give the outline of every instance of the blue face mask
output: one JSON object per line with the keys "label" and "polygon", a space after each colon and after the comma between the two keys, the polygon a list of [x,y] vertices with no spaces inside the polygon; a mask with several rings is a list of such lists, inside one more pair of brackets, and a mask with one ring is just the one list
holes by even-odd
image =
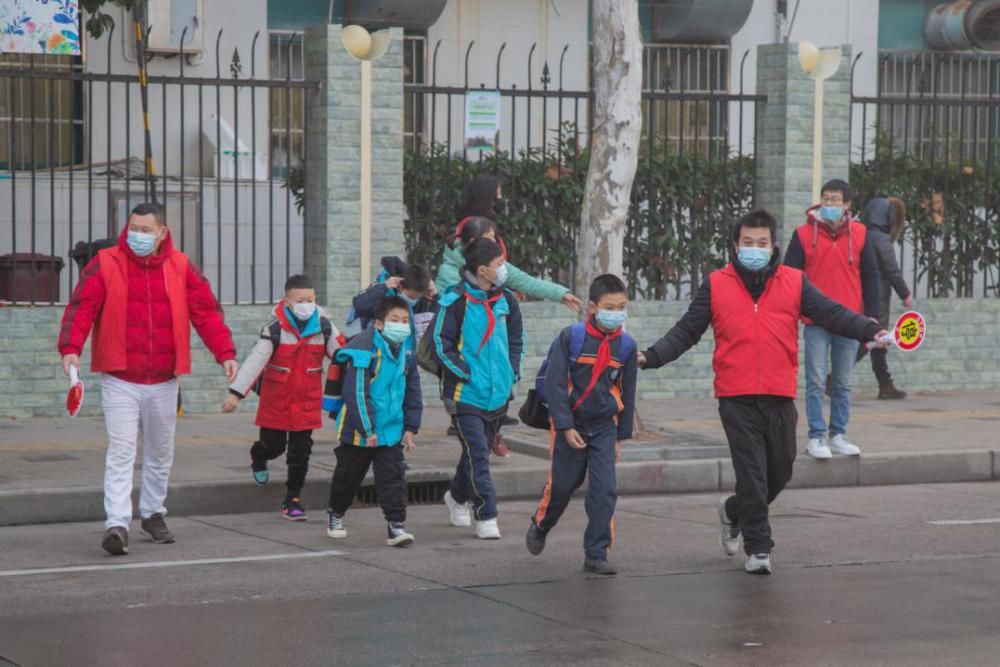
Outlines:
{"label": "blue face mask", "polygon": [[399,291],[398,295],[412,308],[417,305],[420,299],[415,299],[408,296],[405,292]]}
{"label": "blue face mask", "polygon": [[843,217],[843,208],[838,206],[820,206],[820,215],[821,219],[827,222],[837,222]]}
{"label": "blue face mask", "polygon": [[607,330],[614,330],[622,326],[627,319],[627,311],[614,311],[601,309],[597,311],[595,318],[598,323]]}
{"label": "blue face mask", "polygon": [[151,254],[154,250],[156,246],[156,241],[157,235],[140,232],[129,231],[127,234],[127,243],[131,250],[139,257],[145,257]]}
{"label": "blue face mask", "polygon": [[747,269],[754,272],[763,270],[769,264],[772,254],[772,248],[744,247],[738,248],[738,260],[741,265]]}
{"label": "blue face mask", "polygon": [[496,278],[492,281],[494,285],[498,288],[503,286],[506,282],[508,278],[508,272],[506,264],[503,264],[497,269],[496,274]]}
{"label": "blue face mask", "polygon": [[385,339],[391,343],[398,344],[406,340],[411,335],[411,329],[409,323],[389,322],[385,322],[383,327],[382,334]]}

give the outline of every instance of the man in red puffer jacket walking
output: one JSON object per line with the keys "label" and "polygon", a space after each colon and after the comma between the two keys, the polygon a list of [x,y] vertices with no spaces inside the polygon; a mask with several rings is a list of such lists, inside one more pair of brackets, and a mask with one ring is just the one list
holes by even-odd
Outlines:
{"label": "man in red puffer jacket walking", "polygon": [[85,268],[64,314],[58,341],[64,371],[80,366],[80,354],[93,327],[92,371],[103,373],[101,397],[108,435],[105,481],[106,528],[101,547],[114,556],[128,553],[128,532],[132,517],[131,491],[139,431],[143,442],[142,481],[139,508],[142,532],[156,543],[169,543],[175,540],[165,523],[165,502],[174,449],[178,384],[177,377],[191,371],[190,326],[194,327],[231,382],[237,374],[236,350],[221,310],[204,275],[172,243],[162,206],[147,202],[134,208],[116,246],[101,251]]}

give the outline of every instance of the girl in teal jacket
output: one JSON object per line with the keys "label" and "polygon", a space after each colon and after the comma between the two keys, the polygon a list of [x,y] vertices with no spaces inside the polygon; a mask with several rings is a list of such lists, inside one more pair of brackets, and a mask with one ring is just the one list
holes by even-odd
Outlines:
{"label": "girl in teal jacket", "polygon": [[[496,224],[484,217],[472,217],[464,220],[460,236],[444,248],[435,283],[438,290],[443,293],[450,287],[460,283],[461,271],[466,262],[461,250],[477,238],[486,238],[497,242]],[[561,302],[575,312],[582,306],[581,301],[564,286],[532,276],[519,269],[507,261],[508,279],[505,286],[512,291],[520,292],[531,298],[536,299]]]}

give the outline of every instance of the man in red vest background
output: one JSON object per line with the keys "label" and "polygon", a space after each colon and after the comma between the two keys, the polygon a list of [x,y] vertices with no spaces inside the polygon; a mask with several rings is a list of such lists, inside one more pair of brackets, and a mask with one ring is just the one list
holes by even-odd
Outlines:
{"label": "man in red vest background", "polygon": [[735,261],[709,275],[701,286],[686,314],[658,341],[638,357],[643,369],[658,368],[675,360],[697,343],[710,324],[716,337],[713,358],[715,394],[719,401],[719,412],[729,445],[736,478],[736,494],[720,500],[721,545],[727,555],[735,555],[742,538],[748,573],[771,574],[770,553],[773,547],[767,508],[791,478],[796,449],[798,348],[799,320],[804,315],[837,334],[871,342],[886,334],[876,323],[840,305],[820,292],[801,271],[781,265],[779,249],[775,245],[776,221],[768,212],[759,209],[746,215],[733,226]]}
{"label": "man in red vest background", "polygon": [[[798,228],[792,236],[785,257],[785,265],[804,271],[812,283],[825,294],[847,308],[877,320],[880,313],[879,276],[876,255],[865,225],[853,220],[850,213],[852,196],[850,186],[842,180],[831,180],[821,188],[821,203],[807,210],[807,222]],[[852,456],[860,454],[860,449],[849,440],[846,432],[850,417],[851,383],[859,342],[851,337],[842,336],[819,323],[805,319],[806,410],[809,430],[806,452],[818,460],[830,459],[833,454]],[[830,412],[829,433],[824,415],[824,393],[829,369]]]}
{"label": "man in red vest background", "polygon": [[157,543],[171,543],[175,538],[166,526],[164,505],[173,458],[176,421],[178,377],[191,371],[190,328],[192,324],[232,383],[238,369],[235,346],[221,310],[205,277],[185,254],[174,248],[161,205],[146,203],[135,206],[116,246],[101,251],[84,269],[63,317],[58,343],[64,371],[80,366],[80,354],[93,327],[91,371],[103,373],[101,399],[108,435],[105,480],[106,529],[101,546],[114,556],[128,553],[128,532],[132,518],[131,496],[137,437],[141,431],[143,451],[140,504],[141,532]]}

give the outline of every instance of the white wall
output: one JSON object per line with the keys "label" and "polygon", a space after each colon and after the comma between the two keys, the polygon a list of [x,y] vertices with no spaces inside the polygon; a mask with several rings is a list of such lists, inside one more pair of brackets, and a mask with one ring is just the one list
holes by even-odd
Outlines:
{"label": "white wall", "polygon": [[[465,54],[470,41],[475,42],[469,57],[468,81],[471,88],[484,84],[488,88],[495,88],[497,55],[502,43],[507,42],[501,59],[500,88],[527,88],[529,81],[535,89],[541,88],[542,67],[548,61],[551,77],[550,90],[559,88],[559,63],[564,47],[568,45],[562,81],[564,90],[585,91],[588,86],[587,0],[450,0],[440,18],[428,31],[427,52],[428,62],[427,81],[432,82],[432,65],[435,46],[440,39],[436,81],[439,86],[465,86]],[[510,99],[505,98],[502,110],[500,146],[504,149],[526,146],[529,130],[532,145],[539,145],[543,130],[542,103],[537,99],[532,101],[530,129],[527,123],[527,103],[524,97],[516,100],[515,128],[511,129],[512,111]],[[454,150],[460,150],[464,132],[462,123],[464,108],[461,95],[451,99],[451,138]],[[447,99],[438,96],[436,114],[435,141],[447,142]],[[571,121],[576,114],[581,126],[586,126],[587,104],[581,103],[575,109],[572,100],[561,103],[564,120]],[[550,99],[546,105],[546,126],[551,132],[558,124],[560,102]],[[528,61],[532,45],[536,45],[529,80]]]}
{"label": "white wall", "polygon": [[[184,155],[184,172],[190,176],[198,173],[199,117],[204,118],[205,129],[214,140],[217,130],[215,122],[207,118],[220,104],[222,120],[238,130],[239,140],[249,148],[256,134],[258,163],[266,166],[268,146],[268,95],[267,90],[226,87],[216,95],[216,87],[205,87],[201,94],[201,110],[196,86],[184,86],[182,107],[180,86],[151,84],[148,90],[153,153],[158,172],[175,175],[180,173],[182,150]],[[219,75],[231,80],[230,64],[234,49],[238,49],[242,65],[242,79],[251,75],[251,48],[255,32],[260,31],[255,50],[257,78],[269,78],[269,63],[266,0],[207,0],[204,4],[204,51],[186,56],[185,77],[216,77],[215,43],[221,28]],[[95,162],[143,156],[143,130],[138,86],[131,86],[127,101],[124,84],[112,83],[110,104],[107,84],[95,83],[90,91],[84,90],[84,96],[91,95],[93,124],[87,126]],[[113,9],[116,27],[110,39],[110,71],[114,74],[136,74],[132,24],[127,13]],[[108,71],[109,38],[107,34],[98,40],[89,39],[86,46],[85,67],[89,72],[104,73]],[[150,76],[179,76],[181,60],[176,56],[155,55],[146,67]],[[256,132],[251,132],[251,95],[256,106]],[[107,120],[110,108],[111,142],[109,148]],[[223,143],[228,149],[232,141],[224,138]],[[91,103],[85,99],[85,111]],[[212,149],[206,145],[202,150],[208,152]],[[251,175],[243,172],[241,179]]]}

